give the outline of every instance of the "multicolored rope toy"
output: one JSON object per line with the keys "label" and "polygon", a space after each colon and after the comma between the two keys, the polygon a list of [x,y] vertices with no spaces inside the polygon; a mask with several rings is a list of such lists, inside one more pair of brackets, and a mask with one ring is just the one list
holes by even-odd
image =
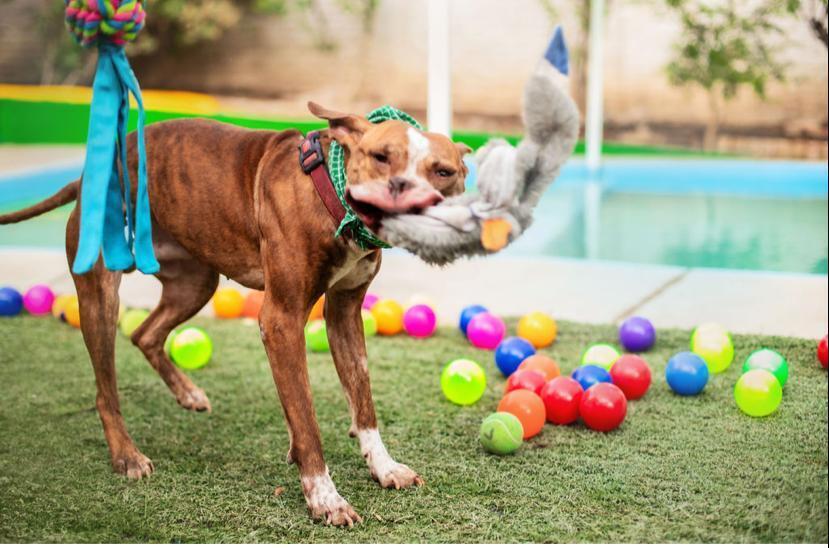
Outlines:
{"label": "multicolored rope toy", "polygon": [[[134,266],[148,275],[160,269],[153,251],[144,136],[145,115],[139,86],[123,50],[123,45],[134,39],[143,26],[145,18],[142,0],[65,0],[65,13],[67,27],[78,43],[85,47],[97,46],[99,54],[93,89],[85,163],[81,193],[81,216],[79,244],[72,268],[77,275],[90,271],[102,252],[105,266],[111,270],[126,270]],[[137,141],[138,158],[136,203],[134,209],[131,203],[131,187],[127,159],[127,127],[130,94],[134,97],[138,108]]]}

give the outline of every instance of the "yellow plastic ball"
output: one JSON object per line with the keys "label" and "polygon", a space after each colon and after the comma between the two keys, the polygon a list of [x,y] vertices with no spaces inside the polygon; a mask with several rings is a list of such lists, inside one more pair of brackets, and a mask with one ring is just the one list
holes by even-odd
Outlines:
{"label": "yellow plastic ball", "polygon": [[728,369],[733,360],[734,354],[734,348],[730,333],[723,326],[713,323],[699,325],[692,333],[690,344],[691,351],[702,357],[711,373],[720,373]]}
{"label": "yellow plastic ball", "polygon": [[75,296],[69,295],[63,294],[65,295],[58,295],[53,302],[51,312],[54,317],[59,319],[63,319],[62,317],[67,303]]}
{"label": "yellow plastic ball", "polygon": [[240,292],[234,288],[228,287],[217,289],[213,299],[213,309],[217,318],[237,318],[241,316],[244,305],[244,298]]}
{"label": "yellow plastic ball", "polygon": [[394,335],[400,333],[403,329],[403,321],[404,311],[402,307],[398,302],[391,299],[381,299],[371,308],[371,312],[375,319],[377,324],[377,332],[381,335]]}
{"label": "yellow plastic ball", "polygon": [[73,327],[80,328],[80,320],[79,303],[76,296],[70,296],[70,298],[65,302],[63,310],[63,316],[68,324],[72,325]]}
{"label": "yellow plastic ball", "polygon": [[529,341],[537,349],[549,346],[555,341],[557,334],[557,326],[555,320],[548,315],[541,312],[533,312],[521,318],[518,324],[517,331],[517,335]]}

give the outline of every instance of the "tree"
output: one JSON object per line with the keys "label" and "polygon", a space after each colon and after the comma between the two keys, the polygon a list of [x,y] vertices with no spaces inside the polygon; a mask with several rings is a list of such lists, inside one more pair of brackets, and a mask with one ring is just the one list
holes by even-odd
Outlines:
{"label": "tree", "polygon": [[721,102],[731,100],[740,89],[747,87],[764,99],[768,82],[784,79],[784,67],[778,60],[773,40],[780,37],[782,32],[778,25],[781,15],[793,13],[799,6],[799,0],[758,0],[750,2],[731,0],[665,0],[668,6],[678,13],[681,23],[681,34],[674,46],[676,57],[666,66],[669,79],[673,85],[697,85],[707,92],[711,111],[704,138],[704,145],[708,150],[715,147],[720,120]]}

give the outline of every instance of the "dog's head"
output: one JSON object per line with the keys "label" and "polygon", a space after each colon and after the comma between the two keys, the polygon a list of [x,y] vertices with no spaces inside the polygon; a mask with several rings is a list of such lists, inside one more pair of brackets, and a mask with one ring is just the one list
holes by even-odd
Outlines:
{"label": "dog's head", "polygon": [[370,230],[377,233],[385,216],[403,213],[416,214],[448,197],[462,193],[467,170],[462,157],[471,150],[467,145],[453,142],[443,135],[421,131],[401,121],[391,120],[375,124],[360,116],[332,111],[310,101],[307,108],[316,116],[328,121],[331,136],[345,149],[347,156],[347,177],[346,200],[358,216]]}

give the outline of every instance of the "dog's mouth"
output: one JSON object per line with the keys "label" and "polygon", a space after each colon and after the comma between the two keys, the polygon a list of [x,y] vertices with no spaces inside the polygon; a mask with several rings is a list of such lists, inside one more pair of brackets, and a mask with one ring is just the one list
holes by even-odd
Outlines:
{"label": "dog's mouth", "polygon": [[346,201],[357,216],[369,230],[376,234],[381,229],[383,218],[401,214],[420,214],[427,208],[442,202],[443,196],[434,189],[413,189],[397,196],[393,196],[384,189],[380,191],[359,185],[352,188],[347,188],[345,195]]}

